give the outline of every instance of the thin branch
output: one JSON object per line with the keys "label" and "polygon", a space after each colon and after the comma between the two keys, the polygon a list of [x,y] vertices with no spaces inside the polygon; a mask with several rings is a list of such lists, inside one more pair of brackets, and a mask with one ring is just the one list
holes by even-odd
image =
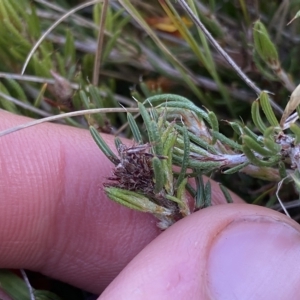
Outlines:
{"label": "thin branch", "polygon": [[44,117],[48,117],[52,115],[51,114],[37,108],[21,101],[15,98],[0,91],[0,97],[1,97],[17,105],[18,106],[28,110],[37,114]]}
{"label": "thin branch", "polygon": [[[203,24],[195,15],[188,5],[184,0],[178,0],[179,3],[198,27],[203,31],[209,41],[224,58],[228,63],[237,73],[240,77],[248,86],[254,90],[257,95],[261,94],[261,89],[255,85],[255,84],[239,67],[223,49],[217,42]],[[283,111],[281,107],[277,105],[274,101],[270,99],[270,101],[274,109],[275,109],[280,113],[284,112]]]}
{"label": "thin branch", "polygon": [[[55,80],[54,79],[36,76],[28,75],[23,75],[12,73],[0,72],[0,78],[10,79],[14,79],[16,80],[32,82],[37,83],[41,83],[46,84],[44,83],[51,84],[55,84]],[[75,83],[70,83],[70,84],[73,89],[78,89],[80,88],[79,84]]]}
{"label": "thin branch", "polygon": [[18,125],[14,127],[4,130],[0,132],[0,137],[1,137],[14,132],[37,125],[47,122],[55,121],[69,117],[79,116],[87,114],[105,113],[132,112],[139,112],[139,108],[125,108],[127,109],[121,108],[100,108],[98,109],[91,109],[83,110],[56,115],[37,120],[32,121],[27,123]]}
{"label": "thin branch", "polygon": [[101,61],[103,50],[103,44],[105,32],[105,27],[107,12],[108,8],[109,0],[103,0],[103,5],[102,5],[100,21],[98,34],[97,41],[97,48],[95,58],[93,73],[93,79],[92,81],[93,85],[97,86],[99,81],[99,77],[100,71]]}
{"label": "thin branch", "polygon": [[[94,29],[98,30],[98,26],[93,22],[86,19],[79,15],[74,14],[73,17],[81,26],[83,26]],[[44,5],[45,6],[50,8],[55,11],[62,13],[66,13],[67,11],[67,10],[58,5],[51,3],[48,2],[50,1],[40,0],[33,0],[36,2]],[[45,12],[40,11],[42,10],[37,10],[37,15],[43,17],[42,13],[43,14],[48,14]]]}
{"label": "thin branch", "polygon": [[[126,129],[129,124],[128,122],[124,123],[114,134],[116,136],[118,136],[122,131]],[[137,113],[134,117],[133,115],[134,120],[140,116],[140,113]]]}
{"label": "thin branch", "polygon": [[[55,84],[55,80],[50,78],[46,78],[35,76],[27,75],[23,75],[11,73],[0,72],[0,78],[14,79],[16,80],[32,82],[39,83]],[[113,94],[114,98],[119,102],[127,105],[132,106],[132,101],[128,98],[124,96],[117,94]],[[81,88],[79,84],[71,82],[70,85],[73,89],[77,90]],[[99,94],[104,97],[108,94],[104,91],[99,90]],[[38,114],[42,115],[41,113]]]}
{"label": "thin branch", "polygon": [[282,209],[286,215],[290,218],[291,218],[291,217],[288,212],[284,205],[279,196],[279,192],[282,185],[284,181],[284,180],[288,178],[288,176],[284,178],[278,183],[277,192],[276,190],[276,195],[277,199],[280,204],[282,208]]}
{"label": "thin branch", "polygon": [[[182,81],[181,73],[175,69],[164,61],[160,56],[151,52],[148,48],[140,44],[140,46],[144,53],[152,59],[150,60],[156,61],[167,74],[171,77]],[[242,101],[250,103],[252,102],[253,98],[255,98],[255,94],[244,89],[237,89],[232,87],[226,86],[230,95]],[[196,84],[212,91],[219,91],[217,84],[212,80],[203,76],[193,74],[196,81]],[[144,59],[139,61],[135,59],[128,58],[127,62],[129,65],[139,69],[147,70],[151,71],[155,71],[154,66],[149,63],[149,59]],[[89,53],[94,53],[96,48],[96,43],[90,40],[82,42],[75,41],[75,45],[78,50]],[[65,42],[65,37],[50,34],[47,38],[55,43],[62,44],[66,43]],[[109,55],[109,61],[115,62],[120,59],[119,53],[113,49]]]}
{"label": "thin branch", "polygon": [[93,0],[88,2],[87,2],[80,5],[76,7],[69,11],[61,17],[48,28],[36,43],[29,53],[22,68],[21,73],[23,75],[28,65],[30,60],[37,49],[51,31],[68,17],[78,11],[86,7],[93,5],[97,3],[102,2],[102,0]]}
{"label": "thin branch", "polygon": [[275,39],[277,45],[278,44],[280,43],[280,40],[283,35],[282,33],[284,29],[286,21],[286,17],[287,17],[290,4],[290,0],[283,0],[277,9],[268,25],[269,28],[274,27],[277,29],[276,31],[276,35]]}
{"label": "thin branch", "polygon": [[250,88],[252,88],[258,95],[262,92],[261,91],[242,71],[239,67],[223,49],[217,42],[203,24],[195,15],[188,5],[184,0],[178,0],[178,1],[182,7],[188,14],[195,23],[204,33],[209,41],[224,58],[228,63],[237,73],[247,84]]}
{"label": "thin branch", "polygon": [[29,294],[30,296],[30,300],[35,300],[34,291],[30,283],[26,273],[24,269],[20,269],[20,271],[27,287],[28,287]]}

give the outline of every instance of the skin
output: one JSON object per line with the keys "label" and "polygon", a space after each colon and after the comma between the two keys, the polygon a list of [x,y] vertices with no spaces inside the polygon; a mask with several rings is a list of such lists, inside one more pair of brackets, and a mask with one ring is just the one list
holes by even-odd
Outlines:
{"label": "skin", "polygon": [[[233,194],[234,204],[226,204],[217,184],[213,181],[213,207],[200,211],[180,221],[162,233],[157,229],[155,219],[150,215],[129,210],[107,199],[101,185],[111,173],[112,164],[104,156],[95,144],[88,131],[55,124],[44,124],[1,137],[0,176],[0,268],[22,268],[31,269],[97,294],[102,293],[99,299],[282,299],[297,299],[300,291],[300,270],[298,266],[300,258],[300,226],[284,215],[268,209],[243,203],[237,196]],[[30,120],[0,110],[0,131],[25,122]],[[108,143],[114,148],[111,136],[104,136]]]}

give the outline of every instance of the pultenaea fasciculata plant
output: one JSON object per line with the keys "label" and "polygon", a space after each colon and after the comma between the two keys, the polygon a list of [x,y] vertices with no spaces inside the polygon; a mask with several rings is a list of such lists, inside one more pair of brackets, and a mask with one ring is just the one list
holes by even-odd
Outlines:
{"label": "pultenaea fasciculata plant", "polygon": [[[111,151],[94,127],[90,127],[93,137],[101,149],[115,165],[112,176],[107,178],[105,190],[109,198],[130,208],[154,214],[159,220],[158,225],[161,229],[165,229],[178,220],[206,206],[211,204],[211,194],[209,181],[204,185],[202,175],[208,175],[214,171],[221,171],[225,174],[231,174],[239,171],[261,179],[279,182],[288,177],[292,179],[298,178],[299,169],[300,147],[299,142],[300,138],[299,127],[294,123],[288,124],[289,120],[282,119],[280,125],[271,107],[267,93],[263,91],[257,100],[253,102],[251,111],[253,122],[262,135],[259,135],[240,122],[227,122],[238,135],[236,141],[228,138],[219,132],[219,123],[215,114],[211,111],[206,111],[196,106],[186,98],[176,95],[168,94],[150,97],[144,103],[138,103],[139,110],[146,128],[147,142],[142,141],[142,135],[132,115],[128,113],[128,122],[133,134],[134,140],[132,146],[128,147],[116,137],[116,147],[118,151],[119,157]],[[188,184],[188,178],[195,178],[196,191]],[[187,200],[187,191],[194,197],[194,204],[189,204]],[[224,187],[222,187],[226,200],[231,203],[230,196]],[[269,124],[263,121],[261,114],[261,109],[264,114]],[[293,134],[285,133],[286,127],[290,128]],[[297,93],[297,88],[291,98],[291,102]]]}

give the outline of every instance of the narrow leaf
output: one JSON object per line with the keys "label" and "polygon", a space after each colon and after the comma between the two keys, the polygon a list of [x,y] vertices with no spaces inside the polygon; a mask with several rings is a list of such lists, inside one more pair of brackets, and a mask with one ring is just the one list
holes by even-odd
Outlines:
{"label": "narrow leaf", "polygon": [[252,150],[262,155],[263,156],[272,156],[272,152],[267,149],[266,149],[253,139],[251,137],[247,136],[243,136],[243,141],[246,146]]}
{"label": "narrow leaf", "polygon": [[271,155],[278,155],[281,150],[281,146],[274,141],[273,139],[269,138],[264,138],[264,144],[269,151],[273,154]]}
{"label": "narrow leaf", "polygon": [[12,297],[12,299],[25,300],[30,300],[31,298],[29,293],[28,288],[23,280],[15,274],[9,270],[1,269],[0,272],[0,283],[1,287],[8,295]]}
{"label": "narrow leaf", "polygon": [[[209,117],[212,129],[215,132],[219,132],[219,125],[218,120],[215,113],[211,111],[208,112],[208,117]],[[217,140],[216,136],[213,136],[212,143],[213,144],[215,144]]]}
{"label": "narrow leaf", "polygon": [[39,107],[43,99],[44,95],[45,92],[47,88],[47,84],[46,83],[44,84],[43,85],[36,98],[33,105],[35,106],[33,107]]}
{"label": "narrow leaf", "polygon": [[278,164],[279,169],[279,173],[281,178],[282,179],[287,177],[287,174],[285,165],[283,161],[280,161]]}
{"label": "narrow leaf", "polygon": [[151,120],[150,116],[147,110],[143,104],[142,103],[138,103],[138,107],[142,117],[147,130],[147,133],[149,137],[150,142],[153,146],[154,151],[156,155],[162,155],[163,150],[162,149],[162,145],[160,140],[160,136],[157,124],[155,121]]}
{"label": "narrow leaf", "polygon": [[198,171],[200,170],[196,170],[196,171],[199,175],[195,177],[196,185],[196,201],[195,205],[196,209],[200,209],[204,207],[204,184],[202,174]]}
{"label": "narrow leaf", "polygon": [[206,184],[205,183],[204,194],[204,208],[207,207],[211,206],[212,205],[212,201],[211,197],[212,193],[211,188],[211,184],[209,180],[208,180]]}
{"label": "narrow leaf", "polygon": [[243,151],[245,155],[246,155],[250,162],[257,166],[262,167],[270,167],[274,165],[280,160],[281,156],[274,156],[269,159],[270,160],[265,161],[257,158],[250,148],[245,145],[243,145]]}
{"label": "narrow leaf", "polygon": [[143,212],[146,212],[155,214],[168,216],[171,215],[171,211],[168,209],[164,207],[158,205],[151,201],[146,197],[142,195],[135,192],[122,189],[113,187],[105,187],[105,191],[109,198],[114,201],[129,208]]}
{"label": "narrow leaf", "polygon": [[161,192],[163,188],[165,183],[165,179],[163,165],[161,161],[158,157],[154,157],[152,160],[152,164],[154,172],[155,186],[154,192],[157,194]]}
{"label": "narrow leaf", "polygon": [[279,123],[277,119],[271,106],[269,98],[267,93],[263,91],[260,95],[259,97],[261,106],[268,121],[272,126],[278,127],[279,125]]}
{"label": "narrow leaf", "polygon": [[187,128],[184,126],[182,127],[183,131],[183,135],[184,147],[183,151],[184,151],[182,159],[182,164],[178,179],[177,178],[176,186],[178,187],[186,176],[186,173],[189,159],[190,151],[190,142]]}
{"label": "narrow leaf", "polygon": [[263,60],[267,62],[270,67],[275,68],[273,69],[277,68],[281,65],[280,64],[278,60],[278,54],[275,46],[271,40],[268,33],[266,28],[262,22],[258,20],[254,24],[253,33],[254,43],[255,49]]}
{"label": "narrow leaf", "polygon": [[104,153],[109,160],[116,165],[119,161],[118,157],[115,155],[103,139],[96,129],[92,126],[90,126],[89,129],[94,140],[103,153]]}
{"label": "narrow leaf", "polygon": [[298,125],[294,123],[293,122],[290,126],[290,130],[295,134],[295,139],[294,143],[297,144],[299,144],[300,142],[300,129]]}
{"label": "narrow leaf", "polygon": [[233,203],[233,200],[228,190],[224,185],[220,184],[219,185],[219,186],[228,204],[229,203]]}
{"label": "narrow leaf", "polygon": [[242,149],[241,145],[230,139],[226,137],[226,136],[219,132],[213,131],[212,133],[213,137],[214,137],[218,140],[227,145],[233,148],[238,150],[242,150]]}
{"label": "narrow leaf", "polygon": [[180,211],[180,212],[184,217],[190,214],[190,210],[189,208],[188,201],[185,196],[186,186],[188,180],[186,177],[185,179],[181,181],[180,185],[178,186],[176,195],[179,200],[178,204]]}
{"label": "narrow leaf", "polygon": [[135,141],[139,144],[142,144],[143,142],[142,136],[139,129],[137,124],[134,118],[131,113],[127,113],[127,120],[129,125]]}
{"label": "narrow leaf", "polygon": [[239,136],[243,133],[241,125],[236,122],[228,122],[236,134]]}
{"label": "narrow leaf", "polygon": [[244,163],[231,168],[224,171],[222,173],[227,175],[236,173],[237,172],[241,170],[247,166],[248,164],[249,166],[249,162],[247,161],[245,162]]}
{"label": "narrow leaf", "polygon": [[252,119],[254,123],[258,130],[263,134],[267,127],[266,126],[262,120],[260,115],[259,106],[259,102],[257,100],[252,103],[251,110]]}

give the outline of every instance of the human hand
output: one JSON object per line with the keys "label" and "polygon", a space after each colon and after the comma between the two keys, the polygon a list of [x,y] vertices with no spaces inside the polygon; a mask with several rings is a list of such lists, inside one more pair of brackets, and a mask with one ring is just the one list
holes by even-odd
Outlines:
{"label": "human hand", "polygon": [[[44,124],[0,138],[1,152],[0,209],[0,268],[25,268],[40,272],[92,292],[99,294],[105,289],[99,299],[298,299],[300,274],[298,263],[300,256],[300,226],[281,214],[265,208],[244,204],[238,197],[233,196],[235,204],[219,205],[200,211],[182,220],[160,235],[152,216],[127,209],[107,199],[102,191],[102,184],[111,173],[111,165],[98,148],[87,131],[53,124]],[[26,122],[26,118],[15,116],[1,111],[1,130]],[[213,184],[213,204],[225,203],[217,185]],[[106,136],[107,141],[112,144],[111,138]]]}

